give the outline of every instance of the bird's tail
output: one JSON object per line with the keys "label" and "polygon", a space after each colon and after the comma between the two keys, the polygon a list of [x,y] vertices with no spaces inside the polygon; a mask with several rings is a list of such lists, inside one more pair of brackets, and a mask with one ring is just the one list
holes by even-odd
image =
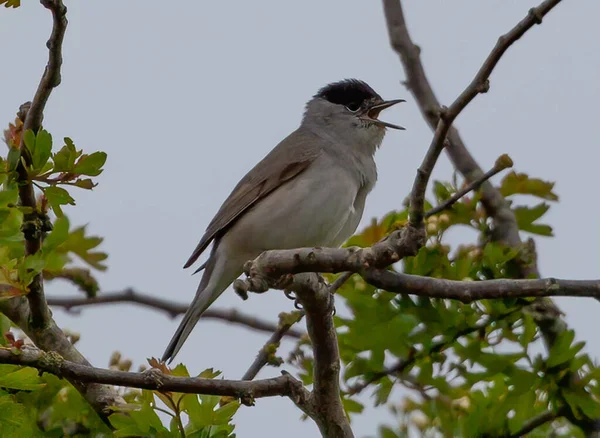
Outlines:
{"label": "bird's tail", "polygon": [[214,259],[212,264],[209,262],[204,273],[195,297],[189,308],[162,356],[162,362],[167,361],[171,362],[179,351],[197,323],[201,316],[208,308],[223,292],[227,286],[221,287],[220,281],[210,281],[214,268]]}

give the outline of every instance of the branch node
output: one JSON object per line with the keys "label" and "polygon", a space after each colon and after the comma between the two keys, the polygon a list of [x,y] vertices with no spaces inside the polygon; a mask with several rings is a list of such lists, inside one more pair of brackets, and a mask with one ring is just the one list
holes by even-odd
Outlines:
{"label": "branch node", "polygon": [[447,106],[443,105],[442,105],[438,108],[437,112],[439,119],[443,120],[444,122],[448,122],[450,119],[449,114],[449,110]]}
{"label": "branch node", "polygon": [[483,94],[488,92],[490,88],[490,84],[489,79],[485,79],[478,87],[478,92]]}
{"label": "branch node", "polygon": [[163,375],[162,371],[157,368],[148,368],[142,372],[146,381],[156,387],[156,389],[160,389],[163,385]]}
{"label": "branch node", "polygon": [[542,24],[543,18],[543,16],[539,10],[535,7],[534,7],[529,10],[529,14],[533,19],[535,23],[539,25]]}

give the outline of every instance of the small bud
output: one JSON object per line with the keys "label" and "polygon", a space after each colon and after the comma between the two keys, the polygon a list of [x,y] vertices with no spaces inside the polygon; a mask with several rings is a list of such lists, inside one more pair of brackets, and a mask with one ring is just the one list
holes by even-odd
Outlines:
{"label": "small bud", "polygon": [[427,234],[432,235],[437,233],[438,232],[438,228],[437,224],[432,223],[428,223],[426,228]]}
{"label": "small bud", "polygon": [[411,415],[411,419],[412,423],[420,430],[423,431],[428,427],[430,423],[429,419],[423,412],[419,411],[414,411]]}
{"label": "small bud", "polygon": [[444,213],[439,216],[439,225],[444,227],[450,224],[450,218],[448,214]]}
{"label": "small bud", "polygon": [[118,351],[116,351],[112,353],[112,354],[109,361],[109,366],[117,366],[119,363],[121,359],[121,353]]}
{"label": "small bud", "polygon": [[510,158],[508,154],[503,154],[496,160],[495,165],[494,167],[501,170],[513,167],[513,162],[511,158]]}
{"label": "small bud", "polygon": [[452,401],[452,406],[459,408],[463,410],[468,410],[470,407],[470,400],[468,396],[464,396],[460,398]]}

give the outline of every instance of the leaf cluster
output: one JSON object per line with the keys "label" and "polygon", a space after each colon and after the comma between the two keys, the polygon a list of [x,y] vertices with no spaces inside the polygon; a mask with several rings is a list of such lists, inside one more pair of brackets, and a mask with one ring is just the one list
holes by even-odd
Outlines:
{"label": "leaf cluster", "polygon": [[[419,429],[423,436],[509,436],[519,431],[529,419],[546,412],[554,412],[558,418],[566,412],[571,420],[600,417],[598,378],[600,371],[582,351],[584,342],[576,342],[573,331],[563,332],[547,356],[539,354],[539,331],[527,299],[483,300],[469,305],[450,300],[430,299],[386,292],[375,288],[355,274],[338,292],[351,316],[336,316],[345,387],[344,404],[348,414],[359,413],[365,408],[353,394],[365,390],[372,394],[374,406],[387,405],[398,415],[398,427],[381,427],[379,437],[386,438],[407,436],[410,427]],[[474,281],[515,277],[515,263],[527,263],[528,248],[511,249],[493,241],[493,230],[480,202],[480,195],[475,193],[461,200],[450,209],[427,219],[428,242],[415,257],[408,258],[392,268],[410,274],[455,280]],[[499,187],[516,214],[521,231],[551,237],[552,227],[539,222],[550,208],[548,204],[516,205],[516,201],[527,197],[553,201],[558,200],[551,183],[513,172],[503,179]],[[377,219],[347,242],[348,246],[370,246],[408,221],[407,209]],[[304,383],[311,384],[313,359],[307,342],[303,340],[291,354],[290,361],[298,367]],[[582,436],[580,430],[567,420],[558,419],[537,429],[538,436]],[[433,189],[435,204],[442,203],[459,189],[456,179],[451,183],[434,182]],[[469,228],[475,238],[473,243],[455,246],[448,243],[454,230]],[[581,378],[577,383],[566,377],[578,372]]]}

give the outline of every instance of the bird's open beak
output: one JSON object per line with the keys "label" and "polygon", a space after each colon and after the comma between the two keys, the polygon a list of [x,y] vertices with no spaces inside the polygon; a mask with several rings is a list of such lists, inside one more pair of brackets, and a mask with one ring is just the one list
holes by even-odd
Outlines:
{"label": "bird's open beak", "polygon": [[380,112],[398,103],[405,102],[405,99],[396,99],[382,102],[374,105],[367,109],[364,115],[360,117],[363,120],[383,127],[387,127],[400,130],[404,130],[407,129],[401,126],[382,121],[377,118],[379,116]]}

